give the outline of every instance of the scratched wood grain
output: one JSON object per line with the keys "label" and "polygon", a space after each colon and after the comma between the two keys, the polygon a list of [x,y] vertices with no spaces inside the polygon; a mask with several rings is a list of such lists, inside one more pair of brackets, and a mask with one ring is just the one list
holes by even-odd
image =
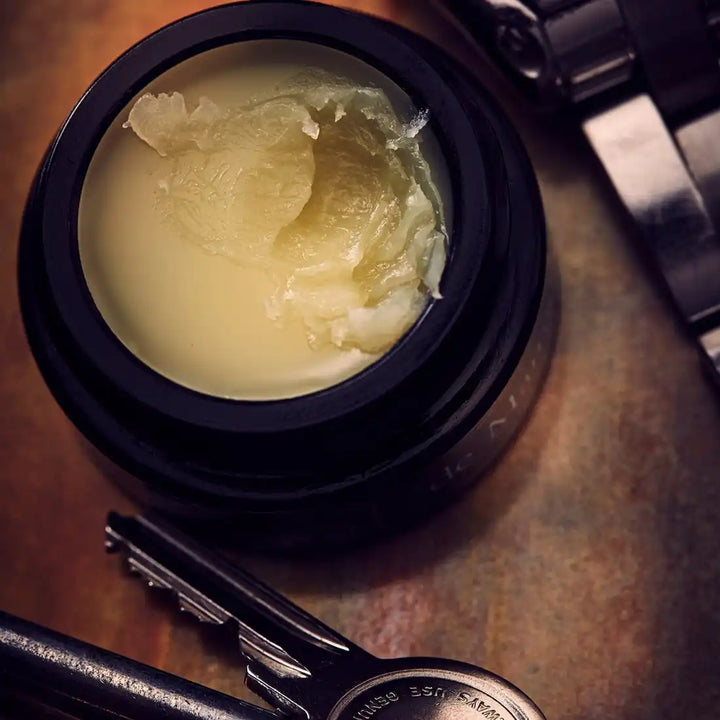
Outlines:
{"label": "scratched wood grain", "polygon": [[[554,720],[649,720],[659,717],[717,719],[720,696],[720,418],[717,401],[699,374],[694,353],[628,242],[631,234],[597,166],[571,122],[536,114],[487,69],[480,57],[421,0],[350,0],[339,4],[391,18],[433,38],[464,59],[499,98],[521,132],[537,169],[562,277],[563,316],[558,349],[546,389],[523,435],[489,477],[465,500],[420,529],[377,547],[337,559],[302,563],[246,558],[251,568],[350,637],[379,655],[444,655],[483,665],[522,686]],[[0,460],[3,494],[0,503],[0,608],[228,692],[248,697],[231,653],[119,570],[117,559],[102,553],[102,526],[107,508],[130,510],[133,506],[95,470],[74,431],[46,390],[24,341],[16,296],[15,257],[21,212],[33,172],[51,136],[87,85],[119,52],[163,24],[209,5],[199,0],[126,0],[38,0],[28,3],[0,2]]]}

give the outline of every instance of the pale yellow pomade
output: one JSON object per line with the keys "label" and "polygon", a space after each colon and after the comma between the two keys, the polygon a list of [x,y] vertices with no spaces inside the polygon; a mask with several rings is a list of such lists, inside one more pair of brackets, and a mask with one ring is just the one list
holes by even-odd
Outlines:
{"label": "pale yellow pomade", "polygon": [[294,56],[302,43],[275,40],[270,63],[262,50],[239,65],[231,48],[205,53],[216,56],[191,78],[161,78],[129,106],[103,140],[91,164],[83,190],[79,220],[81,262],[94,301],[111,329],[141,360],[175,382],[207,394],[251,400],[293,397],[331,386],[361,371],[394,345],[419,316],[430,295],[440,297],[440,279],[445,263],[446,228],[440,198],[419,141],[427,116],[413,111],[400,120],[384,89],[358,76],[358,62],[331,49],[333,74],[317,69],[317,57],[305,66],[283,60],[279,47]]}

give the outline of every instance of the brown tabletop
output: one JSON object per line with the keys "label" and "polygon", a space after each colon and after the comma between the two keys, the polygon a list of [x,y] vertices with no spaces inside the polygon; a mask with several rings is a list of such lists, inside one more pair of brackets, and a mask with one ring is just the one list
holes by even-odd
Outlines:
{"label": "brown tabletop", "polygon": [[[246,558],[249,567],[355,641],[382,657],[415,654],[453,657],[489,668],[523,687],[553,720],[648,720],[658,717],[716,719],[720,714],[720,420],[717,399],[699,371],[695,353],[630,243],[630,232],[602,174],[572,122],[536,114],[487,71],[478,56],[420,0],[347,0],[337,3],[389,17],[430,36],[465,59],[499,97],[523,135],[538,173],[562,278],[563,311],[558,348],[547,385],[525,431],[497,467],[471,495],[422,528],[379,546],[332,560],[289,561]],[[239,668],[193,622],[172,612],[169,604],[120,572],[118,558],[103,554],[103,522],[108,508],[130,511],[133,505],[94,469],[77,435],[48,392],[28,351],[18,309],[15,278],[17,237],[26,192],[47,143],[84,89],[120,52],[161,25],[210,4],[199,0],[37,0],[0,2],[0,343],[0,457],[4,490],[0,507],[0,608],[232,694],[248,697]]]}

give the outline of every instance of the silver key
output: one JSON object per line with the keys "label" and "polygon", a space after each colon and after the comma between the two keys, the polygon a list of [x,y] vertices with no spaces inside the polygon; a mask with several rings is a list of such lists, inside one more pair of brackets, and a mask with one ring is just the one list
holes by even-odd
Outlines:
{"label": "silver key", "polygon": [[131,569],[144,577],[150,585],[175,592],[181,608],[196,615],[201,621],[232,626],[237,632],[245,666],[247,686],[269,704],[292,717],[317,720],[385,720],[546,720],[538,708],[525,694],[505,680],[481,668],[460,662],[433,658],[378,659],[358,647],[245,572],[217,556],[167,524],[149,516],[124,517],[111,512],[106,529],[107,549],[124,553]]}

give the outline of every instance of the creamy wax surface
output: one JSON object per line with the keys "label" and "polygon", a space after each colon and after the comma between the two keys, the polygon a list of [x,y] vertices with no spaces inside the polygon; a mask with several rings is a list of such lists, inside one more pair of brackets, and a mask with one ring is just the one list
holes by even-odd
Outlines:
{"label": "creamy wax surface", "polygon": [[123,112],[101,143],[89,168],[81,198],[79,237],[82,265],[93,299],[110,328],[139,359],[173,381],[207,394],[251,400],[293,397],[334,385],[364,369],[392,347],[418,318],[430,296],[439,298],[447,235],[431,144],[426,151],[427,114],[410,107],[397,88],[363,63],[338,52],[292,41],[256,41],[204,53],[160,77]]}

